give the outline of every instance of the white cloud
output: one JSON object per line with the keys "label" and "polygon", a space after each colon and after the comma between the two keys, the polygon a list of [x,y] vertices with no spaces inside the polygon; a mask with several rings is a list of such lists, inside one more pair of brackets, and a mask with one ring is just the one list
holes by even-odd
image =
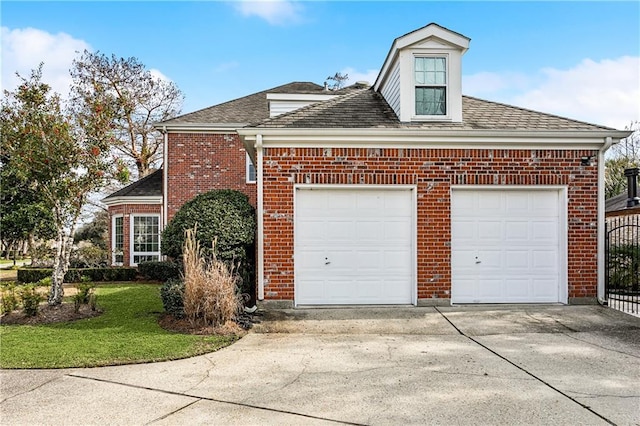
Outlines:
{"label": "white cloud", "polygon": [[348,67],[339,72],[343,75],[348,75],[348,80],[346,85],[351,85],[361,81],[365,81],[372,85],[374,84],[380,70],[374,69],[368,70],[364,72],[358,71],[350,67]]}
{"label": "white cloud", "polygon": [[298,23],[301,19],[302,6],[296,2],[284,0],[242,0],[233,3],[235,8],[244,16],[256,16],[263,19],[272,25],[284,25],[290,23]]}
{"label": "white cloud", "polygon": [[213,71],[216,73],[222,73],[238,68],[240,65],[240,63],[236,61],[231,61],[229,62],[221,63],[214,67]]}
{"label": "white cloud", "polygon": [[562,70],[553,68],[544,68],[534,75],[526,75],[510,73],[492,73],[486,72],[464,77],[463,89],[465,94],[503,102],[523,107],[620,129],[624,129],[631,121],[640,120],[640,57],[625,56],[615,59],[606,59],[598,62],[586,59],[569,69]]}
{"label": "white cloud", "polygon": [[167,82],[171,82],[172,80],[165,75],[160,71],[156,69],[149,69],[149,72],[153,78],[159,80]]}
{"label": "white cloud", "polygon": [[19,84],[20,80],[16,75],[17,71],[22,77],[29,77],[31,70],[36,68],[43,61],[43,81],[50,85],[53,91],[60,93],[64,98],[68,94],[71,81],[69,70],[77,53],[90,48],[89,44],[82,40],[76,39],[66,33],[51,34],[44,31],[32,28],[12,29],[3,26],[1,30],[2,48],[1,84],[3,89],[12,90]]}

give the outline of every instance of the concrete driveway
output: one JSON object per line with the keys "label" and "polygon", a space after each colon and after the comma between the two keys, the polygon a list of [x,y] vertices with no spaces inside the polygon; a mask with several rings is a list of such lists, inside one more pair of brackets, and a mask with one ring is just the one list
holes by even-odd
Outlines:
{"label": "concrete driveway", "polygon": [[0,422],[4,425],[27,424],[144,424],[165,425],[190,424],[447,424],[599,424],[640,425],[640,319],[600,306],[535,306],[487,307],[318,309],[269,312],[262,324],[236,344],[212,354],[172,362],[87,369],[47,370],[1,370]]}

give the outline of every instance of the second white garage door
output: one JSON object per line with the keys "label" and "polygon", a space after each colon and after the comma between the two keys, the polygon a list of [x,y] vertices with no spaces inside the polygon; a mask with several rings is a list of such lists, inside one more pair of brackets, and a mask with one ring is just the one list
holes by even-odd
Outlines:
{"label": "second white garage door", "polygon": [[563,265],[561,227],[563,216],[560,190],[466,189],[453,189],[451,196],[452,256],[452,303],[537,303],[564,302],[566,291],[561,290]]}
{"label": "second white garage door", "polygon": [[414,301],[413,247],[414,209],[411,189],[341,189],[297,188],[295,203],[295,297],[297,305],[384,304],[410,304]]}

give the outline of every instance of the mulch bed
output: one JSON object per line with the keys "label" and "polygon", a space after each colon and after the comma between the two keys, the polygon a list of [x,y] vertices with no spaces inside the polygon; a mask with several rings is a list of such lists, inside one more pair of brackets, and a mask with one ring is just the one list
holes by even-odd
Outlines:
{"label": "mulch bed", "polygon": [[89,306],[85,305],[81,306],[78,312],[74,312],[74,305],[71,303],[65,303],[53,307],[46,304],[41,305],[37,315],[29,317],[19,310],[15,310],[0,317],[0,325],[28,325],[49,324],[53,323],[74,321],[87,318],[96,317],[102,314],[101,309],[91,310]]}

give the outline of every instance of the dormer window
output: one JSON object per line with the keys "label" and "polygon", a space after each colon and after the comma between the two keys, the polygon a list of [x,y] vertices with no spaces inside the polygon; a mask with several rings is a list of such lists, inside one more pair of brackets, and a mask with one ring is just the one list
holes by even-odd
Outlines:
{"label": "dormer window", "polygon": [[447,115],[447,64],[446,57],[438,57],[415,57],[414,64],[415,92],[415,114],[418,116],[442,116]]}

